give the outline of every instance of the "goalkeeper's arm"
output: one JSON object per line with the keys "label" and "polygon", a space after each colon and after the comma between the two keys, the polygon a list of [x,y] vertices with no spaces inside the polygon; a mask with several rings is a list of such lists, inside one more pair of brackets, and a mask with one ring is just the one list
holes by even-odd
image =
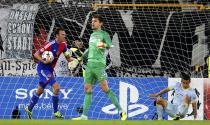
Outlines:
{"label": "goalkeeper's arm", "polygon": [[66,59],[69,63],[68,64],[68,68],[71,70],[75,69],[79,63],[78,59],[71,57],[68,51],[67,51],[63,53]]}
{"label": "goalkeeper's arm", "polygon": [[77,58],[73,58],[73,60],[68,63],[68,68],[71,70],[75,70],[73,69],[77,68],[78,64],[83,61],[86,61],[88,56],[88,51],[89,53],[88,49],[86,50],[85,51],[82,56]]}
{"label": "goalkeeper's arm", "polygon": [[75,58],[71,57],[68,51],[67,51],[63,53],[67,61],[70,62],[75,60]]}
{"label": "goalkeeper's arm", "polygon": [[87,61],[88,57],[89,50],[87,49],[86,49],[81,58],[83,61]]}

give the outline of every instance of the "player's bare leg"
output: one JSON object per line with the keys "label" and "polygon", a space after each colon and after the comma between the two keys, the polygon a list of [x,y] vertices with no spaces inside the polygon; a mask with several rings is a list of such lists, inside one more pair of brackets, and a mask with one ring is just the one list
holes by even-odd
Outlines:
{"label": "player's bare leg", "polygon": [[164,108],[166,108],[168,104],[168,102],[161,97],[158,97],[156,101],[156,104],[160,105]]}
{"label": "player's bare leg", "polygon": [[44,89],[40,87],[38,87],[36,92],[39,97],[44,91]]}
{"label": "player's bare leg", "polygon": [[167,107],[167,101],[162,98],[163,97],[158,97],[156,100],[156,106],[157,110],[158,120],[163,120],[163,114],[162,116],[163,112],[163,108]]}
{"label": "player's bare leg", "polygon": [[52,85],[53,90],[53,94],[52,98],[53,104],[54,113],[53,114],[56,118],[61,119],[65,118],[64,117],[58,110],[59,95],[60,85],[57,83],[56,83]]}
{"label": "player's bare leg", "polygon": [[44,91],[45,90],[41,87],[38,87],[37,90],[33,95],[33,96],[30,101],[29,106],[27,106],[26,105],[25,110],[27,114],[29,119],[32,119],[32,112],[33,108],[38,101],[39,97]]}
{"label": "player's bare leg", "polygon": [[120,114],[121,120],[126,120],[127,118],[127,116],[125,112],[124,112],[119,104],[118,100],[115,94],[115,93],[110,90],[108,85],[107,80],[101,80],[100,82],[100,86],[102,90],[106,93],[112,102],[118,110]]}

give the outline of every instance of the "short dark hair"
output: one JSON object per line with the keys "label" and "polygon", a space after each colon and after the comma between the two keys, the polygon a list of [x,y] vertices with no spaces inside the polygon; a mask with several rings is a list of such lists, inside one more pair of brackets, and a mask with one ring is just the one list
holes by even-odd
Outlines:
{"label": "short dark hair", "polygon": [[191,81],[190,75],[189,75],[186,73],[182,72],[181,75],[181,79],[183,80],[187,80]]}
{"label": "short dark hair", "polygon": [[59,31],[66,31],[63,29],[65,28],[59,27],[55,29],[55,35],[59,34]]}
{"label": "short dark hair", "polygon": [[101,24],[102,22],[103,24],[103,20],[102,16],[98,15],[94,15],[93,18],[97,18]]}

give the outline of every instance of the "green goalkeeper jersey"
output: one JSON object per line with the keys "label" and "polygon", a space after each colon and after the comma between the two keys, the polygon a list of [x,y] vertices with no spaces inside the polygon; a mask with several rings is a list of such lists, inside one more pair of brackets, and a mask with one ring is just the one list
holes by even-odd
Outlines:
{"label": "green goalkeeper jersey", "polygon": [[[89,49],[88,58],[88,62],[96,62],[96,63],[100,62],[104,64],[105,66],[106,62],[106,59],[105,50],[109,48],[110,48],[110,47],[112,44],[112,42],[109,35],[106,31],[100,30],[96,31],[94,31],[91,35],[89,41]],[[97,48],[97,44],[98,42],[102,42],[106,43],[106,48]]]}

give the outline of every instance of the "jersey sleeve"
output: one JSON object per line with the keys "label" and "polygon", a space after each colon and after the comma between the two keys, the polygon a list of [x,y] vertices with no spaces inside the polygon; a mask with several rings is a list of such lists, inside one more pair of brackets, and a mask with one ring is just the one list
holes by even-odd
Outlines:
{"label": "jersey sleeve", "polygon": [[106,32],[104,32],[104,41],[106,44],[106,48],[110,48],[112,44],[112,41],[108,33]]}
{"label": "jersey sleeve", "polygon": [[38,53],[41,55],[44,51],[50,51],[51,45],[52,45],[50,41],[49,43],[48,43],[45,45],[39,50],[38,49]]}
{"label": "jersey sleeve", "polygon": [[88,58],[89,50],[87,48],[83,54],[83,57],[82,55],[83,60],[88,60]]}

